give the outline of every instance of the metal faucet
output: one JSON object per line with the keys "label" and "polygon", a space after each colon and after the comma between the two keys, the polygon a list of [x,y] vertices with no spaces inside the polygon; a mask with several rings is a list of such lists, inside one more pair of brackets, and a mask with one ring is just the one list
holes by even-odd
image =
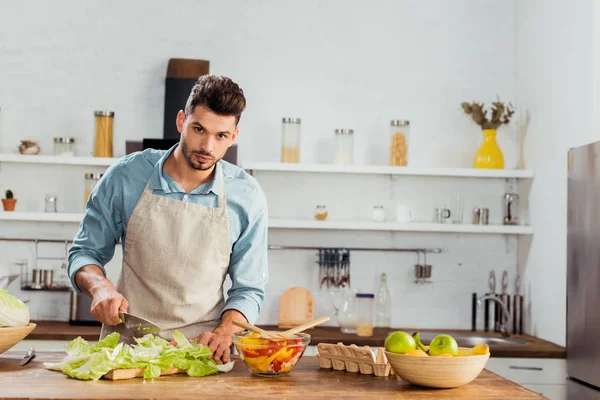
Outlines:
{"label": "metal faucet", "polygon": [[500,323],[500,331],[504,337],[510,337],[510,330],[509,325],[511,320],[512,320],[510,311],[508,310],[507,306],[504,302],[494,295],[482,295],[477,301],[477,305],[480,306],[482,305],[484,300],[492,300],[498,303],[501,307],[503,311],[502,319]]}

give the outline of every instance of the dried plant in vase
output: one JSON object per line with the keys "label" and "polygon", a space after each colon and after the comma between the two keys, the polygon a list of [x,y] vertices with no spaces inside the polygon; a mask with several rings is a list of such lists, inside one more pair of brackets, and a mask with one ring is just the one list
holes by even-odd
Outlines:
{"label": "dried plant in vase", "polygon": [[[501,151],[496,141],[496,134],[497,130],[501,125],[509,123],[514,113],[514,109],[511,103],[507,105],[499,100],[492,103],[491,110],[486,110],[484,103],[473,102],[471,103],[463,102],[461,105],[465,113],[471,116],[472,120],[483,129],[484,140],[475,157],[474,164],[474,168],[481,168],[504,169],[504,159]],[[488,111],[491,115],[488,119]]]}

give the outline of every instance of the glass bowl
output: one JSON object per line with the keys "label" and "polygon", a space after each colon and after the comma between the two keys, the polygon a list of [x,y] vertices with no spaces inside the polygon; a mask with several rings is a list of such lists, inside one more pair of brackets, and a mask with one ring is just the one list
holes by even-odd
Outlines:
{"label": "glass bowl", "polygon": [[274,339],[261,337],[260,334],[247,331],[239,332],[233,334],[233,342],[241,358],[252,374],[260,376],[272,376],[287,375],[295,366],[303,354],[311,339],[310,334],[300,333],[294,335],[290,338]]}

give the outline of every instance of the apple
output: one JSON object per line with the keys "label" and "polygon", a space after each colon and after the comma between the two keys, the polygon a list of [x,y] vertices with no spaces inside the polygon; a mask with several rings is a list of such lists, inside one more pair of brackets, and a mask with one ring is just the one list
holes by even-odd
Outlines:
{"label": "apple", "polygon": [[442,354],[449,354],[453,356],[458,356],[458,345],[456,341],[452,336],[443,334],[437,336],[430,342],[429,347],[429,356],[438,356]]}
{"label": "apple", "polygon": [[411,350],[417,349],[416,343],[413,337],[409,334],[401,331],[391,333],[386,339],[385,342],[385,347],[387,351],[391,353],[404,354]]}

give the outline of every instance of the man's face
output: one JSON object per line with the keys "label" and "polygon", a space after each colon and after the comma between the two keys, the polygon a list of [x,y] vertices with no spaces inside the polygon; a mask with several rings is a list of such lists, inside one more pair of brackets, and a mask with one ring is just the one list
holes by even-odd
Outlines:
{"label": "man's face", "polygon": [[178,129],[181,134],[181,143],[182,152],[189,166],[196,170],[207,170],[213,167],[225,154],[228,148],[232,145],[238,134],[238,129],[235,116],[221,116],[214,113],[205,107],[201,106],[196,106],[191,114],[186,117],[183,111],[179,111],[177,118],[177,125]]}

